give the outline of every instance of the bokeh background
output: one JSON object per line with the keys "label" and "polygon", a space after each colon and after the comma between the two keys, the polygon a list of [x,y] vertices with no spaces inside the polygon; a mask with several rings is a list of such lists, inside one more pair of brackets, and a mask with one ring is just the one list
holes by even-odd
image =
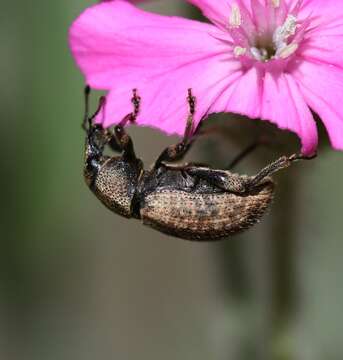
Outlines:
{"label": "bokeh background", "polygon": [[[322,130],[320,156],[312,162],[298,163],[288,170],[275,176],[279,186],[272,209],[263,222],[246,233],[218,243],[193,243],[168,237],[144,227],[139,222],[122,219],[106,210],[87,189],[82,177],[82,156],[84,136],[80,127],[83,109],[83,80],[68,51],[67,30],[72,21],[92,0],[28,1],[2,1],[0,14],[1,144],[1,184],[0,319],[0,360],[77,360],[112,359],[135,360],[215,359],[262,360],[341,360],[343,356],[343,261],[342,211],[343,207],[343,154],[332,151],[327,145],[326,134]],[[293,152],[299,147],[296,138],[259,122],[226,116],[207,122],[226,126],[221,135],[201,140],[189,157],[221,167],[259,134],[271,136],[274,143],[261,149],[240,164],[238,171],[251,174],[280,154]],[[176,140],[150,129],[131,128],[137,151],[149,165],[164,147]],[[144,6],[157,12],[198,17],[197,11],[183,2],[159,0]]]}

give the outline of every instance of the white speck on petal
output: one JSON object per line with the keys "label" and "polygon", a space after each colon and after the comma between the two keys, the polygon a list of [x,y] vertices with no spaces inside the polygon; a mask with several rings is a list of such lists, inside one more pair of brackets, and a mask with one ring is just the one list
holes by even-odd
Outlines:
{"label": "white speck on petal", "polygon": [[231,13],[229,19],[229,25],[233,27],[238,27],[241,25],[242,21],[240,10],[237,4],[233,4],[232,6]]}

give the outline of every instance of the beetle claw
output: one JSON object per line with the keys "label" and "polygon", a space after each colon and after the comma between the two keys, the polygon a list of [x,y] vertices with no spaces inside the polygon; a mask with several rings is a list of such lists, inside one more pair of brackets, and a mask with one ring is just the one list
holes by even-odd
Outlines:
{"label": "beetle claw", "polygon": [[317,157],[317,153],[312,154],[314,155],[308,156],[301,154],[294,154],[289,157],[289,161],[307,160],[311,160]]}

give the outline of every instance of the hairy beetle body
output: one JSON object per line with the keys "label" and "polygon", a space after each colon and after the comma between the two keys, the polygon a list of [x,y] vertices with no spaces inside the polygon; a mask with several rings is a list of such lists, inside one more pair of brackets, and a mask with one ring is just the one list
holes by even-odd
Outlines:
{"label": "hairy beetle body", "polygon": [[192,193],[180,190],[158,190],[146,196],[144,203],[141,209],[141,215],[143,223],[167,234],[190,240],[213,240],[222,238],[237,233],[246,229],[258,222],[268,207],[273,197],[274,183],[269,179],[252,193],[246,194],[236,194],[227,192],[209,193]]}
{"label": "hairy beetle body", "polygon": [[[272,199],[274,190],[274,184],[271,178],[266,178],[252,191],[240,193],[229,192],[215,187],[208,181],[187,176],[187,166],[184,170],[164,168],[159,175],[143,170],[141,161],[131,164],[124,161],[119,157],[107,158],[94,175],[94,179],[90,182],[86,174],[86,182],[92,185],[91,189],[103,204],[111,210],[127,218],[135,217],[141,219],[144,224],[169,235],[191,240],[216,240],[243,231],[258,222],[268,207]],[[239,176],[240,180],[246,182],[249,178],[245,176]],[[227,176],[237,177],[238,175],[227,172]]]}

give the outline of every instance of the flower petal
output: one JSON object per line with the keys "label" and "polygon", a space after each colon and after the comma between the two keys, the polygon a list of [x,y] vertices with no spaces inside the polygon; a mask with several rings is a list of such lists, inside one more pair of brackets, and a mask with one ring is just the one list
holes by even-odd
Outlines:
{"label": "flower petal", "polygon": [[335,36],[327,36],[318,34],[317,36],[311,36],[307,41],[305,39],[299,52],[305,60],[309,60],[321,62],[325,64],[339,66],[343,71],[343,34]]}
{"label": "flower petal", "polygon": [[174,17],[162,16],[143,11],[124,1],[119,0],[110,2],[105,2],[91,7],[84,11],[72,25],[70,31],[70,46],[77,63],[86,77],[87,82],[94,88],[105,89],[110,89],[115,86],[119,87],[127,82],[134,82],[138,88],[141,81],[152,75],[161,74],[181,65],[189,63],[208,57],[225,50],[225,45],[214,38],[218,30],[214,26],[195,21]]}
{"label": "flower petal", "polygon": [[98,119],[107,127],[119,122],[126,114],[132,111],[131,97],[133,88],[137,88],[142,100],[140,113],[137,119],[138,124],[156,127],[168,133],[183,134],[188,111],[186,98],[188,88],[192,88],[194,94],[199,100],[197,106],[195,119],[197,123],[209,110],[211,104],[218,95],[218,92],[232,80],[230,75],[241,68],[241,63],[234,58],[229,44],[217,39],[225,37],[223,33],[212,25],[175,17],[162,16],[145,12],[121,0],[96,5],[85,11],[74,23],[70,31],[70,44],[73,54],[89,85],[94,88],[111,90],[107,100],[105,111]]}
{"label": "flower petal", "polygon": [[337,67],[324,65],[319,63],[303,62],[295,69],[292,72],[298,83],[301,91],[307,103],[320,117],[324,123],[329,135],[333,147],[338,150],[343,150],[343,71]]}
{"label": "flower petal", "polygon": [[302,153],[306,155],[312,155],[315,151],[317,146],[318,138],[316,125],[311,113],[301,93],[297,84],[290,74],[282,73],[277,75],[267,72],[265,75],[264,81],[262,105],[261,118],[268,120],[276,124],[279,128],[290,130],[298,135],[301,140],[302,146]]}
{"label": "flower petal", "polygon": [[274,75],[269,72],[264,72],[255,68],[252,68],[244,73],[241,71],[239,76],[228,88],[223,91],[221,96],[211,108],[211,112],[229,112],[238,113],[253,118],[259,118],[270,121],[282,129],[286,129],[296,133],[300,137],[302,144],[302,154],[311,155],[315,152],[317,146],[318,138],[316,125],[311,113],[294,79],[288,74],[278,73]]}
{"label": "flower petal", "polygon": [[303,57],[307,59],[318,60],[328,64],[333,64],[343,68],[343,48],[342,44],[343,40],[343,2],[339,2],[331,0],[327,0],[323,1],[319,0],[305,0],[300,8],[299,15],[300,21],[304,21],[305,18],[309,23],[307,31],[305,33],[305,38],[302,43],[300,51]]}
{"label": "flower petal", "polygon": [[231,0],[188,0],[188,2],[194,5],[200,9],[204,15],[206,17],[210,20],[215,24],[221,27],[227,27],[229,23],[229,18],[231,11],[231,4],[235,1]]}
{"label": "flower petal", "polygon": [[[146,82],[141,83],[138,88],[139,95],[141,96],[141,109],[136,122],[140,125],[144,125],[157,128],[169,134],[174,134],[183,135],[188,114],[187,93],[187,88],[192,88],[193,94],[197,98],[195,118],[196,125],[211,111],[211,106],[215,101],[223,88],[227,88],[231,82],[239,76],[241,66],[239,62],[229,59],[226,54],[207,58],[175,68],[172,73],[168,73],[157,76]],[[105,109],[104,119],[99,119],[106,128],[118,122],[127,114],[132,111],[132,106],[130,100],[132,92],[132,85],[125,84],[110,91]]]}
{"label": "flower petal", "polygon": [[341,16],[343,13],[343,2],[335,0],[302,0],[299,15],[300,16],[302,15],[306,17],[310,15],[314,17],[318,24],[323,22],[330,21],[334,18]]}
{"label": "flower petal", "polygon": [[261,109],[260,105],[261,99],[261,84],[262,78],[259,72],[256,68],[252,68],[245,72],[240,70],[239,76],[226,88],[221,97],[216,102],[210,110],[214,112],[229,112],[241,114],[253,118],[259,118]]}
{"label": "flower petal", "polygon": [[239,7],[242,18],[242,25],[247,31],[249,36],[250,29],[254,26],[251,17],[251,13],[250,0],[186,0],[190,3],[194,5],[200,9],[204,15],[206,17],[219,27],[223,29],[227,29],[229,25],[229,20],[232,8],[232,5],[236,5]]}

